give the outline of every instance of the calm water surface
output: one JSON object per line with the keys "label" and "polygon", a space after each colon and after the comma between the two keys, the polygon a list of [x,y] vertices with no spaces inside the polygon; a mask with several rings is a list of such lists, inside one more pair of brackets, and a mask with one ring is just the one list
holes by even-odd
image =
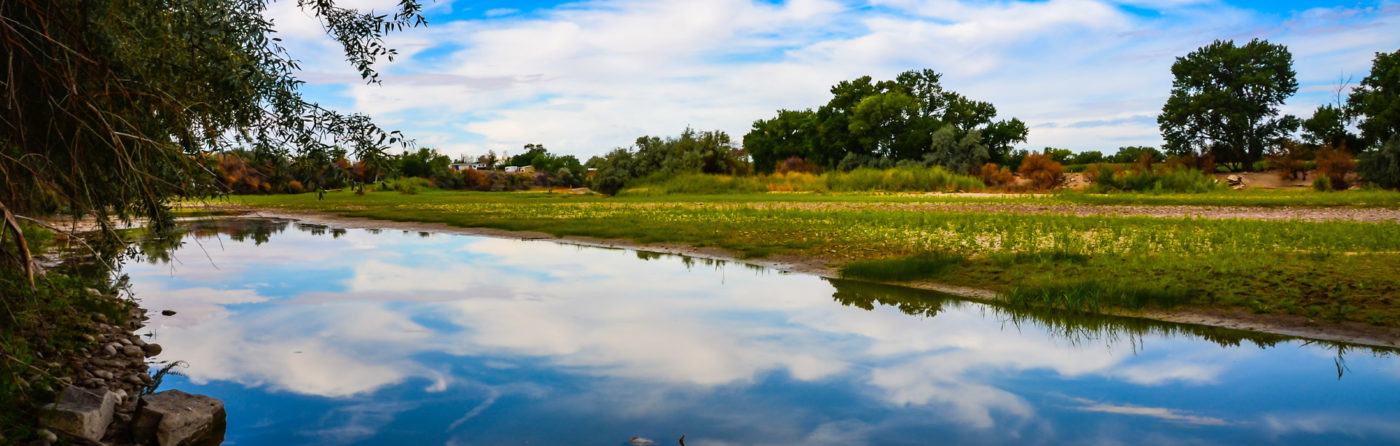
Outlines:
{"label": "calm water surface", "polygon": [[781,273],[740,264],[551,243],[398,231],[343,230],[281,221],[234,219],[198,222],[186,238],[150,242],[146,259],[126,265],[133,291],[154,315],[144,332],[165,347],[158,360],[187,362],[163,386],[222,398],[228,411],[227,445],[299,444],[622,445],[635,435],[673,446],[683,433],[690,446],[757,444],[847,445],[984,444],[1400,444],[1400,360],[1394,354],[1228,331],[1049,313],[1019,313],[930,294]]}

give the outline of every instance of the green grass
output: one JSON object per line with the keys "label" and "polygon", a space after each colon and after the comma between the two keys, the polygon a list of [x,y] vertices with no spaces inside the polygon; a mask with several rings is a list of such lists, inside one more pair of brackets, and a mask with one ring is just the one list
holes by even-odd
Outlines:
{"label": "green grass", "polygon": [[[236,197],[232,200],[256,206],[331,212],[343,216],[539,232],[556,235],[630,239],[643,243],[673,243],[722,248],[748,258],[781,255],[813,256],[844,264],[844,275],[882,281],[931,280],[1024,296],[1061,296],[1067,304],[1043,299],[1034,305],[1080,307],[1079,303],[1132,308],[1167,304],[1204,308],[1234,308],[1399,327],[1400,265],[1400,223],[1281,221],[1018,214],[944,211],[900,207],[900,203],[1100,203],[1106,198],[1124,199],[1133,195],[1058,194],[1054,195],[752,194],[628,196],[610,198],[552,193],[460,193],[426,190],[414,195],[377,191],[359,197],[348,192],[330,193],[320,202],[314,194]],[[1393,193],[1362,191],[1310,194],[1229,193],[1162,195],[1151,199],[1223,199],[1275,203],[1301,200],[1335,204],[1338,196],[1369,200],[1394,197]],[[1172,290],[1167,297],[1153,295],[1150,290]],[[871,203],[877,206],[852,206],[848,203]]]}

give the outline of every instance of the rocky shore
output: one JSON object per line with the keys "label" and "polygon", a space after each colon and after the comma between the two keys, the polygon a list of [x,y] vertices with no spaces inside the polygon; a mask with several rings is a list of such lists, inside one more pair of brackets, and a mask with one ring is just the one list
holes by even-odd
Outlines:
{"label": "rocky shore", "polygon": [[[39,416],[43,427],[34,445],[55,444],[61,437],[78,444],[101,445],[209,445],[222,443],[225,413],[221,401],[206,396],[189,394],[175,390],[152,393],[160,382],[150,374],[148,359],[161,353],[162,346],[147,342],[135,333],[149,318],[144,310],[133,302],[121,300],[114,296],[104,296],[125,306],[128,314],[124,322],[110,321],[105,315],[95,314],[92,325],[85,328],[88,345],[68,352],[60,360],[72,374],[58,379],[64,386],[59,401],[44,408]],[[88,289],[89,294],[99,294],[98,290]]]}

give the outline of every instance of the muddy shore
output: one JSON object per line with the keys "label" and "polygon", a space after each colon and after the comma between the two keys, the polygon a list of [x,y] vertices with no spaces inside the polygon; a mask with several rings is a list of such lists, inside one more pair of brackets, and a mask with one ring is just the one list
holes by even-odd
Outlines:
{"label": "muddy shore", "polygon": [[[602,239],[587,237],[556,237],[547,233],[510,231],[485,228],[464,228],[438,223],[402,222],[344,217],[318,212],[239,208],[250,212],[252,216],[295,219],[303,222],[352,229],[393,229],[436,232],[527,240],[537,240],[581,246],[631,249],[745,263],[787,272],[808,274],[829,278],[841,277],[832,259],[790,255],[777,255],[759,259],[741,259],[737,254],[718,248],[700,248],[678,243],[646,244],[624,239]],[[1178,323],[1219,327],[1384,348],[1400,348],[1400,329],[1351,322],[1339,323],[1312,320],[1300,316],[1276,314],[1257,314],[1241,310],[1216,310],[1184,309],[1168,311],[1155,310],[1145,311],[1118,310],[1108,311],[1109,315]],[[940,292],[979,302],[997,303],[998,297],[994,290],[922,281],[894,285]]]}

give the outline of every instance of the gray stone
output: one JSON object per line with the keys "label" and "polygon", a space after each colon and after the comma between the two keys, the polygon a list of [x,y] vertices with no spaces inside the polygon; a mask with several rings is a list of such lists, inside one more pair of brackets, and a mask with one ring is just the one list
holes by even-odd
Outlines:
{"label": "gray stone", "polygon": [[124,346],[129,346],[133,345],[132,341],[129,339],[125,337],[119,337],[116,341]]}
{"label": "gray stone", "polygon": [[77,437],[93,441],[100,441],[112,419],[114,408],[118,399],[117,395],[106,390],[92,390],[75,387],[66,387],[59,402],[45,407],[43,418],[43,424],[48,427]]}
{"label": "gray stone", "polygon": [[112,344],[108,344],[103,347],[102,352],[104,356],[115,356],[117,353],[117,348]]}
{"label": "gray stone", "polygon": [[163,350],[162,346],[159,344],[153,343],[143,345],[145,353],[147,357],[159,355]]}
{"label": "gray stone", "polygon": [[127,345],[122,347],[122,352],[125,356],[132,357],[144,357],[144,350],[140,347],[132,345]]}
{"label": "gray stone", "polygon": [[208,396],[188,394],[178,390],[170,390],[158,393],[142,396],[137,405],[135,421],[132,426],[132,433],[138,443],[171,446],[216,445],[222,442],[226,425],[226,415],[222,401]]}

